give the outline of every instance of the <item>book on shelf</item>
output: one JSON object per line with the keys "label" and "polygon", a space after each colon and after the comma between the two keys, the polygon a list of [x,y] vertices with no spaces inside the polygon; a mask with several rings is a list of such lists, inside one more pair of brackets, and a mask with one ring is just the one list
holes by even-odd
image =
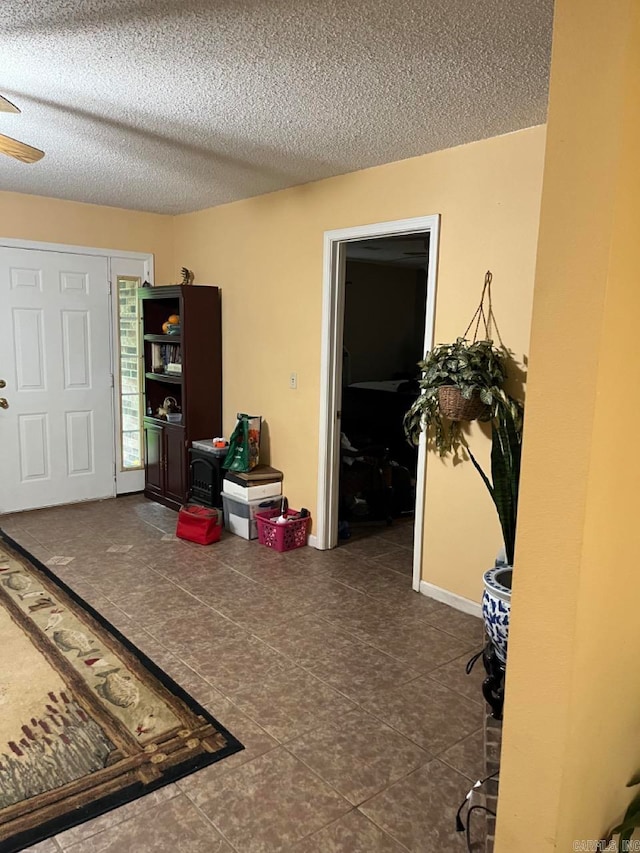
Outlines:
{"label": "book on shelf", "polygon": [[165,344],[152,343],[152,371],[155,373],[182,373],[182,350],[180,344]]}

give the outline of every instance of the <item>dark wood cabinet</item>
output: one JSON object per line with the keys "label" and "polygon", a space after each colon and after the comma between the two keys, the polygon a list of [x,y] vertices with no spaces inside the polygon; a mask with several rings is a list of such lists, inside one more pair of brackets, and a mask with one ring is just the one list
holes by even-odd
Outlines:
{"label": "dark wood cabinet", "polygon": [[[145,495],[172,508],[178,508],[187,500],[189,463],[188,450],[193,440],[214,437],[222,433],[221,322],[219,289],[212,286],[183,285],[139,289],[144,343],[145,407]],[[173,406],[181,412],[180,422],[169,422],[158,412],[168,398],[172,398]],[[180,318],[178,334],[167,334],[165,324],[176,316]],[[180,371],[170,373],[169,363],[182,365]]]}
{"label": "dark wood cabinet", "polygon": [[181,505],[185,502],[187,489],[186,483],[185,462],[187,452],[184,428],[179,425],[167,424],[159,425],[156,421],[147,418],[144,425],[145,429],[146,474],[145,491],[146,495],[170,506]]}
{"label": "dark wood cabinet", "polygon": [[164,490],[164,427],[145,421],[144,427],[145,443],[145,466],[146,470],[145,483],[145,490],[158,494],[162,494]]}
{"label": "dark wood cabinet", "polygon": [[187,446],[185,436],[185,430],[181,427],[169,425],[163,429],[164,435],[165,470],[164,494],[169,499],[181,504],[185,502],[187,489]]}

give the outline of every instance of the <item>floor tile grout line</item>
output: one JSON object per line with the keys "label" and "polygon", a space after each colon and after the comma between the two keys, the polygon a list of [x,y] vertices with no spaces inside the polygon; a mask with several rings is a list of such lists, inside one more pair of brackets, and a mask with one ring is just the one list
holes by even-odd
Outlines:
{"label": "floor tile grout line", "polygon": [[[296,738],[286,743],[281,744],[290,754],[318,776],[327,784],[328,784],[342,797],[347,800],[354,809],[358,808],[362,805],[408,776],[412,773],[431,761],[436,757],[427,750],[415,744],[426,755],[426,760],[422,761],[416,766],[402,774],[391,782],[385,785],[378,791],[359,803],[352,803],[345,794],[340,791],[330,782],[322,777],[321,774],[305,761],[305,759],[293,753],[289,747],[293,742],[307,733],[303,733]],[[409,740],[406,736],[396,732],[404,739]],[[384,723],[388,728],[392,728],[389,724]]]}
{"label": "floor tile grout line", "polygon": [[[405,732],[399,729],[390,722],[382,718],[379,714],[363,705],[360,701],[348,695],[333,685],[320,678],[301,665],[294,663],[294,667],[302,670],[316,679],[354,704],[356,708],[370,716],[422,750],[429,753],[433,759],[442,752],[458,744],[473,733],[468,733],[446,747],[438,753],[434,753]],[[233,695],[228,695],[211,683],[207,682],[221,694],[254,723],[262,728],[261,724],[252,716],[251,712],[239,706],[234,702]],[[404,687],[423,676],[419,676],[403,684]],[[298,733],[297,737],[302,737],[307,731]],[[280,746],[285,746],[286,742],[281,742],[276,738]],[[265,730],[268,735],[272,737],[269,732]]]}
{"label": "floor tile grout line", "polygon": [[[377,713],[368,708],[355,699],[351,698],[351,701],[355,702],[358,708],[374,718],[417,746],[424,751],[429,752],[434,759],[437,756],[432,751],[416,741],[414,738],[399,729],[390,722],[384,719]],[[469,735],[465,735],[454,743],[447,746],[445,749],[451,748]],[[423,676],[419,676],[409,682],[405,682],[402,686],[407,686]],[[342,693],[346,698],[350,698],[346,694]]]}
{"label": "floor tile grout line", "polygon": [[[476,782],[481,780],[475,778],[467,773],[463,772],[457,767],[453,766],[450,762],[443,758],[443,753],[435,756],[440,762],[456,772],[457,773],[470,782],[470,786],[473,786]],[[480,777],[482,777],[482,773]]]}
{"label": "floor tile grout line", "polygon": [[410,850],[406,846],[374,821],[367,815],[366,815],[361,811],[359,806],[354,806],[350,811],[331,822],[320,829],[304,837],[301,841],[310,839],[338,823],[351,813],[357,813],[375,827],[387,838],[388,838],[404,850]]}
{"label": "floor tile grout line", "polygon": [[[59,840],[64,834],[72,832],[79,827],[90,827],[93,822],[99,821],[106,816],[115,812],[120,808],[125,808],[134,803],[143,803],[148,794],[133,800],[126,802],[121,806],[98,815],[90,820],[71,827],[52,837],[63,853],[67,850],[76,845],[87,841],[109,830],[109,825],[96,830],[83,837],[73,841],[68,845],[63,845]],[[124,823],[134,820],[146,811],[170,801],[174,799],[182,793],[177,787],[175,792],[172,796],[164,798],[159,802],[155,800],[149,803],[147,807],[138,811],[137,809],[130,815],[123,818],[119,823]],[[169,783],[165,785],[159,790],[166,790],[175,787],[175,783]]]}
{"label": "floor tile grout line", "polygon": [[385,786],[379,791],[360,803],[356,805],[356,809],[360,809],[372,800],[384,793],[397,784],[405,780],[411,775],[437,759],[437,757],[424,750],[428,754],[428,759],[405,773],[391,783]]}
{"label": "floor tile grout line", "polygon": [[[486,705],[483,699],[479,698],[476,700],[471,698],[463,693],[455,687],[453,687],[433,677],[433,674],[438,671],[436,669],[431,672],[425,673],[425,677],[446,687],[450,690],[455,693],[461,698],[469,702],[480,705],[483,709]],[[445,666],[449,664],[444,664]],[[447,663],[453,662],[451,661]]]}
{"label": "floor tile grout line", "polygon": [[[395,836],[385,830],[383,826],[377,822],[375,817],[373,815],[369,815],[362,811],[361,805],[356,808],[362,815],[370,821],[380,830],[391,838],[403,848],[411,853],[411,848],[409,848]],[[414,773],[422,768],[417,768],[416,770],[412,771],[403,778],[406,779]],[[453,771],[456,772],[462,776],[458,771]],[[438,760],[435,757],[433,760]],[[366,806],[366,803],[361,804]],[[385,792],[382,790],[381,794]],[[375,797],[370,798],[374,799]]]}
{"label": "floor tile grout line", "polygon": [[390,838],[404,850],[408,851],[408,853],[412,853],[411,849],[409,848],[395,836],[389,832],[381,825],[377,822],[373,816],[368,815],[363,812],[359,805],[356,809],[364,818],[368,820],[379,830],[386,836]]}
{"label": "floor tile grout line", "polygon": [[[410,665],[404,660],[396,657],[363,640],[356,635],[350,634],[345,634],[345,639],[349,639],[353,645],[354,644],[365,646],[374,650],[393,661],[405,665]],[[282,652],[274,646],[269,646],[275,651],[287,657],[286,653]],[[304,666],[299,661],[293,658],[289,658],[300,666]],[[335,630],[342,631],[338,629],[328,621],[328,625]],[[268,640],[258,637],[264,643],[269,645]],[[308,614],[312,614],[316,611],[310,610]],[[448,663],[451,661],[447,661],[444,663]]]}
{"label": "floor tile grout line", "polygon": [[[251,763],[260,759],[269,752],[279,749],[285,752],[295,761],[301,764],[323,785],[329,788],[345,803],[350,807],[336,820],[339,820],[355,808],[337,789],[299,758],[291,753],[284,744],[278,744],[275,748],[255,757],[246,762],[231,769],[229,772],[234,772],[246,767]],[[335,821],[332,819],[328,824],[324,824],[316,830],[301,837],[292,843],[297,844],[315,833],[322,830]],[[239,850],[223,834],[213,819],[207,818],[215,828],[235,850]],[[189,797],[194,805],[193,800]]]}
{"label": "floor tile grout line", "polygon": [[[211,825],[217,833],[231,849],[237,853],[242,853],[230,840],[215,823],[215,821],[208,817],[201,808],[195,802],[188,792],[184,792],[184,795],[188,800],[196,811],[206,822],[206,823]],[[245,765],[243,764],[237,767],[241,767]]]}
{"label": "floor tile grout line", "polygon": [[[355,633],[350,633],[347,628],[341,628],[338,630],[342,630],[355,638],[361,643],[367,645],[402,663],[409,664],[406,659],[397,657],[373,644],[368,642]],[[426,675],[430,671],[434,671],[440,667],[448,664],[467,653],[468,652],[464,651],[445,661],[444,661],[432,670],[421,673]],[[428,626],[439,633],[445,634],[448,638],[455,639],[459,642],[462,642],[457,638],[455,638],[445,632],[434,626],[430,625]],[[338,626],[324,616],[320,615],[321,618],[328,622],[332,627],[337,628]]]}

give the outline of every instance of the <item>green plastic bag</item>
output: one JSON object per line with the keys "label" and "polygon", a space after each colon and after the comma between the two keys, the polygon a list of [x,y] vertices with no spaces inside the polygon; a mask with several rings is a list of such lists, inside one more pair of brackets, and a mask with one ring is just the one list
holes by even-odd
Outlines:
{"label": "green plastic bag", "polygon": [[259,456],[261,424],[262,416],[251,416],[240,412],[237,416],[237,423],[230,439],[228,452],[221,467],[229,470],[239,472],[249,472],[259,463]]}

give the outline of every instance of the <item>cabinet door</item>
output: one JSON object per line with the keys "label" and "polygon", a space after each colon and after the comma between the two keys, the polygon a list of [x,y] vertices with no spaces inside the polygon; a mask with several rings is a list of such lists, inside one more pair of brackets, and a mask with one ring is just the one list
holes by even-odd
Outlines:
{"label": "cabinet door", "polygon": [[145,438],[145,447],[146,475],[145,486],[147,490],[162,494],[164,489],[163,465],[164,461],[163,442],[163,427],[150,424],[145,424],[144,432]]}
{"label": "cabinet door", "polygon": [[184,429],[180,427],[169,426],[164,428],[165,440],[165,472],[164,493],[166,497],[184,504],[186,497],[186,486],[185,477],[186,467],[185,436]]}

